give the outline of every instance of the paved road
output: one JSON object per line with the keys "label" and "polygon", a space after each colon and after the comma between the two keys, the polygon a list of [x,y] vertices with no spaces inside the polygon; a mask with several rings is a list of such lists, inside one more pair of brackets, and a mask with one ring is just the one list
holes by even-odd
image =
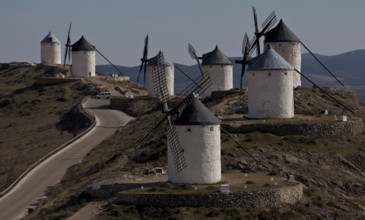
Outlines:
{"label": "paved road", "polygon": [[95,127],[75,142],[45,161],[28,174],[15,188],[6,195],[0,199],[0,220],[17,219],[25,215],[27,208],[36,202],[40,197],[44,196],[47,187],[55,185],[62,177],[70,166],[81,162],[81,159],[93,148],[112,135],[119,128],[125,125],[133,119],[122,112],[105,108],[109,105],[109,100],[103,100],[89,99],[84,105],[96,118],[97,123]]}

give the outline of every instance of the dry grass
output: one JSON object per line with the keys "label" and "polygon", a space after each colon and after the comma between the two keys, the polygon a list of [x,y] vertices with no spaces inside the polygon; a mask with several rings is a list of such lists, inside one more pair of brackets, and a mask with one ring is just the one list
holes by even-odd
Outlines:
{"label": "dry grass", "polygon": [[[99,215],[98,219],[119,219],[123,217],[127,219],[161,219],[165,218],[176,219],[210,218],[215,219],[301,219],[302,215],[315,218],[327,216],[356,218],[362,215],[362,211],[357,207],[356,202],[364,206],[365,201],[363,200],[365,181],[364,177],[339,161],[337,154],[343,155],[360,169],[365,170],[365,163],[361,162],[365,157],[361,156],[365,153],[365,136],[362,134],[343,142],[337,142],[326,139],[318,139],[296,136],[287,136],[283,137],[267,133],[253,132],[254,133],[234,135],[246,148],[264,167],[257,163],[242,150],[236,147],[232,141],[222,134],[222,169],[223,173],[242,171],[250,173],[265,172],[277,175],[288,173],[292,173],[309,188],[301,203],[283,208],[270,210],[265,208],[247,209],[174,208],[162,208],[129,206],[111,203],[106,206],[104,211]],[[87,200],[82,192],[86,186],[95,181],[101,182],[103,181],[112,182],[126,174],[137,176],[141,176],[146,169],[158,166],[166,167],[166,149],[164,135],[164,126],[155,131],[155,137],[148,143],[149,147],[137,150],[135,143],[161,113],[154,112],[142,116],[121,129],[112,137],[91,151],[82,163],[71,168],[61,182],[50,191],[49,196],[29,219],[65,218],[83,206]],[[229,109],[242,99],[238,96],[231,96],[224,100],[209,101],[208,106],[213,109]],[[296,92],[303,92],[305,98],[296,100],[302,103],[304,109],[310,109],[310,101],[307,96],[314,95],[320,100],[322,99],[316,90],[302,89]],[[361,115],[365,112],[362,106],[358,105],[351,95],[337,94],[338,98],[356,108]],[[341,111],[340,107],[333,106],[333,102],[321,102],[321,106],[312,106],[312,114],[316,114],[318,110],[323,108],[335,111]],[[287,160],[288,156],[294,156],[298,162]],[[336,206],[332,202],[336,200]]]}
{"label": "dry grass", "polygon": [[41,76],[46,76],[63,71],[57,67],[43,67],[35,66],[31,67],[17,66],[11,66],[0,68],[0,99],[6,102],[0,108],[0,116],[1,120],[0,127],[0,190],[9,185],[13,180],[33,163],[57,147],[61,145],[83,129],[84,125],[76,129],[70,129],[66,130],[56,125],[62,120],[68,120],[63,116],[79,103],[83,98],[88,90],[80,90],[80,83],[76,82],[54,86],[38,86],[34,84],[36,79]]}

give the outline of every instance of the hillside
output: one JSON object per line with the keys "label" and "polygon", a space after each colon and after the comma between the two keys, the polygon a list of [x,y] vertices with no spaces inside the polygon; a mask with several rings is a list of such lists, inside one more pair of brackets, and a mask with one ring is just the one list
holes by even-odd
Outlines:
{"label": "hillside", "polygon": [[[0,66],[0,116],[1,120],[0,133],[0,159],[1,163],[0,182],[0,191],[10,184],[15,178],[33,163],[57,147],[61,145],[85,128],[88,119],[77,114],[77,106],[88,92],[88,88],[83,88],[79,82],[73,82],[56,86],[41,86],[35,84],[37,78],[44,76],[50,76],[65,70],[57,67],[32,66],[1,64]],[[82,125],[69,123],[69,120],[76,117]]]}
{"label": "hillside", "polygon": [[[14,64],[0,64],[0,166],[0,192],[8,186],[23,172],[35,162],[56,148],[60,146],[90,126],[91,122],[89,118],[80,113],[79,105],[86,96],[95,95],[98,90],[107,88],[116,93],[118,93],[113,89],[122,85],[125,92],[135,94],[134,91],[139,93],[140,89],[132,84],[125,82],[113,82],[113,78],[101,77],[96,77],[93,79],[78,80],[65,83],[44,85],[37,84],[37,80],[41,77],[52,77],[58,73],[68,74],[70,70],[56,66],[30,65],[28,64],[16,63]],[[132,91],[131,87],[136,89]]]}
{"label": "hillside", "polygon": [[[332,56],[317,55],[319,58],[331,71],[335,75],[347,86],[349,86],[357,91],[359,99],[365,102],[365,87],[363,83],[365,64],[365,50],[356,50],[341,54]],[[335,87],[340,86],[320,65],[310,54],[306,53],[302,55],[302,72],[308,76],[320,85],[322,86]],[[177,92],[181,91],[190,81],[177,70],[175,70],[175,87]],[[139,67],[127,67],[119,66],[123,73],[131,77],[131,81],[136,81],[139,69]],[[195,78],[200,74],[197,65],[189,66],[179,64],[174,64],[179,66],[185,72],[194,78]],[[239,88],[239,80],[241,68],[241,65],[234,64],[234,87]],[[108,65],[98,65],[97,70],[101,72],[117,73],[114,68]],[[303,79],[303,86],[312,86]],[[233,61],[240,58],[231,57],[230,59]],[[244,76],[244,83],[247,87],[247,80]]]}
{"label": "hillside", "polygon": [[[224,134],[222,134],[222,172],[227,173],[237,171],[251,173],[262,172],[269,173],[275,178],[288,173],[294,174],[297,180],[305,185],[304,196],[301,202],[278,209],[259,208],[251,209],[229,208],[165,208],[149,206],[139,206],[127,205],[113,202],[112,196],[107,200],[99,202],[91,199],[84,193],[85,188],[95,182],[106,184],[110,186],[126,178],[135,179],[143,178],[150,168],[162,166],[165,170],[167,165],[166,150],[166,140],[163,134],[165,127],[161,126],[155,133],[154,137],[141,149],[137,150],[135,144],[161,113],[159,110],[142,115],[125,127],[120,129],[114,136],[96,148],[84,159],[82,163],[71,168],[63,179],[60,184],[50,189],[47,199],[42,201],[39,208],[26,219],[55,219],[66,218],[79,210],[90,213],[98,213],[95,219],[300,219],[304,216],[308,219],[323,219],[327,218],[350,219],[360,219],[365,213],[365,174],[365,137],[364,133],[341,141],[322,138],[315,138],[290,135],[280,136],[269,133],[254,132],[233,134],[261,164],[257,163]],[[339,115],[343,110],[329,100],[317,89],[301,89],[295,90],[296,113],[318,115],[319,110],[328,109],[331,115]],[[214,100],[205,100],[205,104],[215,113],[226,117],[247,112],[247,97],[235,93],[222,99]],[[360,105],[351,91],[339,90],[326,90],[338,99],[355,109],[356,114],[364,119],[365,113],[365,107]],[[143,109],[130,109],[140,113]],[[189,186],[179,186],[183,188]]]}

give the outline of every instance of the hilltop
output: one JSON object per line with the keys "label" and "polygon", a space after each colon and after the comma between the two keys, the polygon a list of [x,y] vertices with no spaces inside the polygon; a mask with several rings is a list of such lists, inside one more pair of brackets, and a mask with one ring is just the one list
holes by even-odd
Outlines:
{"label": "hilltop", "polygon": [[[359,100],[364,101],[365,99],[365,92],[363,83],[365,64],[363,61],[365,60],[365,50],[355,50],[348,52],[332,56],[328,56],[317,54],[316,55],[331,71],[338,78],[346,85],[354,89],[357,93]],[[330,74],[322,67],[318,63],[310,54],[306,53],[302,55],[302,72],[323,87],[336,87],[340,86]],[[177,70],[175,68],[175,87],[176,91],[180,91],[188,85],[191,82]],[[133,67],[118,66],[123,73],[129,76],[132,81],[136,81],[139,69],[139,66]],[[194,79],[199,76],[199,70],[197,65],[188,66],[186,65],[174,63],[185,72],[189,74]],[[234,87],[239,88],[239,81],[241,66],[234,63],[233,71],[234,81]],[[109,65],[97,65],[97,70],[101,72],[117,73],[115,69]],[[302,78],[303,86],[310,87],[311,85]],[[231,57],[230,60],[234,62],[237,59],[243,59],[240,57]],[[247,85],[247,78],[244,76],[244,85]]]}
{"label": "hilltop", "polygon": [[[259,208],[251,209],[229,208],[165,208],[149,206],[139,206],[127,205],[113,202],[113,195],[106,200],[99,202],[91,200],[84,192],[85,188],[96,182],[111,185],[127,177],[136,180],[143,177],[152,167],[162,167],[166,169],[167,164],[166,151],[166,140],[163,134],[166,127],[162,126],[155,132],[155,136],[141,149],[136,150],[136,142],[161,114],[159,110],[152,111],[143,109],[130,109],[129,115],[138,112],[139,117],[125,127],[120,129],[113,137],[105,141],[89,153],[82,163],[71,168],[59,184],[51,188],[46,199],[41,202],[39,208],[27,219],[54,219],[65,218],[78,211],[99,213],[96,219],[165,219],[196,218],[227,219],[301,219],[302,215],[309,218],[344,217],[353,219],[363,217],[365,210],[364,190],[365,182],[365,147],[365,135],[362,133],[344,140],[333,140],[325,138],[316,138],[305,136],[286,135],[282,136],[257,131],[243,134],[238,133],[234,134],[239,141],[263,166],[257,163],[240,149],[226,135],[222,134],[222,173],[239,172],[246,172],[250,173],[265,172],[277,178],[288,172],[294,174],[297,180],[305,185],[304,196],[301,202],[297,204],[278,209]],[[328,109],[332,117],[341,114],[342,108],[330,101],[317,89],[303,89],[295,90],[296,113],[316,117],[321,109]],[[207,98],[204,102],[212,111],[221,116],[227,116],[247,113],[247,96],[238,93],[234,93],[221,99],[212,100]],[[357,100],[355,95],[352,91],[327,89],[328,92],[347,105],[355,109],[356,115],[364,119],[365,109]],[[188,186],[181,186],[183,190]]]}

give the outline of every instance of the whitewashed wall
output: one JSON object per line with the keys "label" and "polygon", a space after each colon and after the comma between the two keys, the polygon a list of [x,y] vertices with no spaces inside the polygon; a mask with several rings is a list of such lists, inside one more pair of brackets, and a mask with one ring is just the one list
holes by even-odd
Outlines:
{"label": "whitewashed wall", "polygon": [[293,75],[293,71],[274,70],[276,71],[248,71],[248,112],[249,118],[290,118],[294,117]]}
{"label": "whitewashed wall", "polygon": [[[277,52],[290,64],[295,68],[300,71],[301,71],[301,46],[299,42],[269,42],[274,50]],[[296,72],[294,72],[293,79],[293,84],[294,88],[301,86],[301,75]],[[269,43],[266,43],[266,47],[267,45]]]}
{"label": "whitewashed wall", "polygon": [[60,43],[56,42],[52,43],[41,43],[41,63],[44,64],[61,64],[61,48]]}
{"label": "whitewashed wall", "polygon": [[[166,83],[169,95],[172,96],[174,95],[174,65],[166,65],[168,66],[164,66],[165,70]],[[155,96],[156,92],[154,91],[156,91],[153,84],[153,75],[156,75],[158,73],[154,70],[153,66],[149,66],[147,67],[146,78],[146,84],[148,91],[148,95],[151,96]],[[155,88],[158,89],[160,88]]]}
{"label": "whitewashed wall", "polygon": [[95,76],[95,51],[72,51],[72,76],[75,77],[91,77]]}
{"label": "whitewashed wall", "polygon": [[[170,147],[168,145],[168,180],[174,183],[206,184],[219,182],[221,179],[221,148],[220,125],[215,125],[203,126],[199,125],[183,126],[175,125],[180,142],[180,143],[184,150],[184,154],[187,165],[180,173],[176,174]],[[192,131],[187,131],[189,127]],[[214,131],[210,131],[212,127]]]}
{"label": "whitewashed wall", "polygon": [[209,87],[204,95],[207,96],[211,95],[212,90],[213,91],[224,91],[229,90],[233,88],[233,65],[203,65],[202,67],[202,71],[209,74],[212,85]]}

